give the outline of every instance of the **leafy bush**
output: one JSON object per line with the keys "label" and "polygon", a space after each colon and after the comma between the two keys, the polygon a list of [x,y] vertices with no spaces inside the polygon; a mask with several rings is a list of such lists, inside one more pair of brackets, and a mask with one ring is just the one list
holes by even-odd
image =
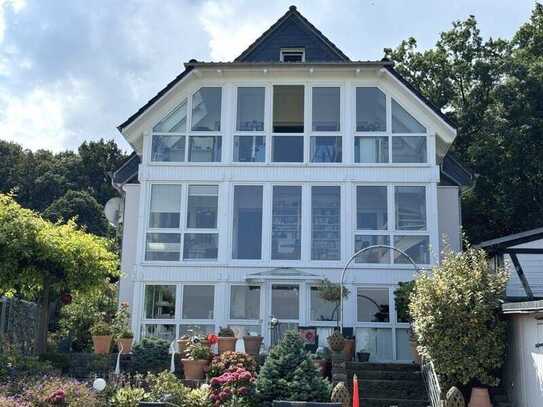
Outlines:
{"label": "leafy bush", "polygon": [[213,355],[209,347],[210,346],[205,345],[201,343],[193,343],[188,346],[187,354],[188,358],[192,360],[210,360]]}
{"label": "leafy bush", "polygon": [[208,374],[210,378],[219,376],[228,371],[234,368],[242,368],[250,372],[251,374],[255,374],[257,370],[257,363],[253,357],[245,353],[228,351],[220,355],[214,357],[209,369]]}
{"label": "leafy bush", "polygon": [[448,253],[440,266],[434,268],[432,274],[423,274],[417,279],[415,292],[411,299],[409,310],[413,320],[413,326],[419,346],[418,350],[424,356],[432,360],[438,373],[450,384],[467,384],[473,379],[488,385],[495,385],[499,382],[494,372],[502,366],[505,349],[505,323],[499,320],[500,300],[503,296],[508,276],[503,270],[491,271],[484,251],[469,247],[464,253]]}
{"label": "leafy bush", "polygon": [[256,382],[257,390],[260,398],[264,401],[270,402],[274,400],[309,401],[329,401],[331,389],[330,383],[325,379],[321,377],[319,372],[304,349],[304,341],[296,331],[287,331],[281,341],[270,352],[261,370]]}
{"label": "leafy bush", "polygon": [[150,372],[157,373],[169,367],[170,363],[169,346],[170,345],[166,340],[156,337],[145,337],[133,347],[133,357],[134,369],[136,372],[145,373]]}
{"label": "leafy bush", "polygon": [[212,378],[210,382],[211,388],[211,394],[210,399],[213,403],[214,407],[219,407],[224,405],[243,406],[250,406],[256,404],[255,389],[255,375],[243,368],[239,367],[230,370],[217,377]]}
{"label": "leafy bush", "polygon": [[157,375],[149,374],[146,380],[148,382],[149,390],[149,399],[153,401],[166,401],[180,405],[184,405],[184,401],[189,393],[190,389],[183,385],[179,379],[174,374],[167,371],[163,371]]}
{"label": "leafy bush", "polygon": [[12,380],[16,380],[19,378],[27,378],[46,375],[53,372],[54,369],[52,364],[48,361],[41,361],[38,357],[21,355],[8,346],[7,348],[0,353],[0,383],[4,383],[11,379]]}
{"label": "leafy bush", "polygon": [[111,405],[115,407],[137,407],[140,401],[146,400],[148,399],[148,395],[143,388],[135,387],[122,387],[117,390],[113,396],[111,400]]}
{"label": "leafy bush", "polygon": [[55,352],[44,353],[39,355],[39,360],[43,362],[48,362],[56,369],[63,371],[67,370],[70,366],[70,358],[68,354]]}
{"label": "leafy bush", "polygon": [[121,303],[112,321],[112,333],[114,338],[133,338],[133,334],[130,329],[129,324],[129,318],[130,316],[129,311],[129,307],[128,303]]}
{"label": "leafy bush", "polygon": [[191,390],[187,395],[184,402],[183,407],[211,407],[210,397],[210,393],[209,386],[205,385],[200,386],[202,387]]}
{"label": "leafy bush", "polygon": [[111,325],[104,321],[99,320],[101,321],[97,321],[90,329],[92,337],[93,336],[107,336],[112,334],[112,330]]}
{"label": "leafy bush", "polygon": [[74,379],[70,379],[59,377],[44,376],[39,382],[27,387],[21,399],[35,406],[64,405],[72,407],[99,407],[100,404],[96,395],[88,386]]}

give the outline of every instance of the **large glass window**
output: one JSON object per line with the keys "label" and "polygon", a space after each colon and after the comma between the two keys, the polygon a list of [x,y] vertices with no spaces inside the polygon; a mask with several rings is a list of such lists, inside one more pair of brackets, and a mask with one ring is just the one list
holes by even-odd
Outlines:
{"label": "large glass window", "polygon": [[382,132],[386,131],[386,98],[384,93],[379,89],[375,87],[356,87],[356,131],[361,132],[379,131]]}
{"label": "large glass window", "polygon": [[396,219],[396,230],[426,230],[426,194],[424,186],[396,186],[395,191]]}
{"label": "large glass window", "polygon": [[151,188],[150,215],[149,220],[149,228],[179,228],[180,220],[181,192],[181,185],[154,184]]}
{"label": "large glass window", "polygon": [[399,104],[392,98],[392,133],[426,133],[426,128],[409,113]]}
{"label": "large glass window", "polygon": [[[367,250],[358,255],[355,259],[355,263],[382,264],[390,264],[390,250],[386,248],[376,247]],[[382,245],[390,246],[390,239],[388,235],[363,235],[357,234],[355,237],[355,252],[371,246]]]}
{"label": "large glass window", "polygon": [[262,233],[262,218],[263,186],[234,186],[234,207],[233,230],[233,238],[232,257],[235,259],[261,259]]}
{"label": "large glass window", "polygon": [[341,250],[340,237],[341,236],[340,217],[341,209],[340,186],[312,186],[312,245],[311,256],[312,260],[339,260]]}
{"label": "large glass window", "polygon": [[239,131],[263,131],[264,129],[265,92],[265,87],[239,87],[237,90],[237,107],[236,130]]}
{"label": "large glass window", "polygon": [[145,306],[145,319],[174,319],[175,315],[176,289],[175,285],[146,285],[145,288],[144,300]]}
{"label": "large glass window", "polygon": [[311,287],[310,294],[310,299],[311,303],[310,314],[311,314],[310,319],[313,321],[337,321],[338,316],[339,304],[335,302],[328,301],[321,298],[318,287]]}
{"label": "large glass window", "polygon": [[146,261],[178,261],[180,257],[180,233],[147,233],[146,237],[145,258]]}
{"label": "large glass window", "polygon": [[299,285],[272,285],[272,316],[281,320],[299,320]]}
{"label": "large glass window", "polygon": [[303,136],[273,136],[272,153],[273,162],[304,162],[304,140]]}
{"label": "large glass window", "polygon": [[362,230],[386,230],[388,218],[387,213],[387,186],[357,186],[357,229]]}
{"label": "large glass window", "polygon": [[222,141],[222,137],[218,136],[191,136],[189,139],[189,161],[194,162],[221,162]]}
{"label": "large glass window", "polygon": [[185,233],[184,237],[183,256],[184,259],[208,259],[213,260],[217,259],[218,253],[218,233]]}
{"label": "large glass window", "polygon": [[234,136],[234,162],[265,162],[265,136]]}
{"label": "large glass window", "polygon": [[299,260],[301,255],[301,219],[302,197],[302,188],[299,186],[273,186],[273,193],[272,230],[272,259],[277,260]]}
{"label": "large glass window", "polygon": [[185,161],[185,149],[186,137],[181,135],[164,135],[154,134],[152,137],[152,144],[151,161],[156,162],[181,162]]}
{"label": "large glass window", "polygon": [[230,310],[230,319],[241,320],[256,320],[260,319],[260,286],[247,286],[235,285],[231,287]]}
{"label": "large glass window", "polygon": [[218,87],[201,87],[192,97],[192,131],[220,131],[221,127],[221,104],[222,88]]}
{"label": "large glass window", "polygon": [[304,133],[304,85],[275,85],[273,88],[273,132],[278,133]]}
{"label": "large glass window", "polygon": [[423,163],[427,162],[427,136],[392,136],[392,163]]}
{"label": "large glass window", "polygon": [[217,225],[218,195],[218,187],[215,185],[191,185],[189,188],[187,215],[187,228],[194,228],[215,229]]}
{"label": "large glass window", "polygon": [[340,87],[314,87],[312,90],[312,131],[340,131]]}
{"label": "large glass window", "polygon": [[187,106],[187,100],[185,99],[182,103],[156,125],[152,128],[154,133],[186,133]]}
{"label": "large glass window", "polygon": [[390,322],[389,299],[389,292],[388,288],[357,288],[357,320],[360,322]]}
{"label": "large glass window", "polygon": [[311,139],[311,153],[310,151],[311,162],[328,163],[337,163],[342,161],[342,142],[341,137],[329,136],[312,136]]}
{"label": "large glass window", "polygon": [[381,362],[393,360],[393,352],[392,329],[388,328],[358,327],[360,328],[356,328],[356,341],[357,351],[362,351],[370,353],[370,362]]}
{"label": "large glass window", "polygon": [[182,313],[183,319],[213,319],[214,315],[214,286],[210,285],[185,285],[183,288],[183,302]]}
{"label": "large glass window", "polygon": [[[412,258],[415,263],[420,264],[430,264],[429,240],[429,236],[395,236],[394,241],[394,246],[398,249],[403,251]],[[394,262],[398,264],[410,264],[406,258],[398,253],[394,253]]]}
{"label": "large glass window", "polygon": [[175,325],[171,324],[146,324],[142,326],[142,336],[146,337],[157,337],[165,340],[170,343],[176,338]]}
{"label": "large glass window", "polygon": [[389,141],[388,137],[359,136],[355,136],[355,163],[388,163],[389,159]]}

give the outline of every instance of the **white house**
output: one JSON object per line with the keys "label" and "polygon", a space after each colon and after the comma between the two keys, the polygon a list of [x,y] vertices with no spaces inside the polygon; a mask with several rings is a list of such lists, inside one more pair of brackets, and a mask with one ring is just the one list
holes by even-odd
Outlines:
{"label": "white house", "polygon": [[[407,253],[422,269],[437,264],[443,235],[454,250],[460,247],[459,189],[467,173],[446,154],[457,134],[453,125],[397,73],[389,61],[352,61],[293,7],[233,62],[189,61],[183,72],[118,128],[136,152],[114,175],[114,183],[124,194],[121,300],[130,302],[135,336],[157,335],[171,340],[194,328],[207,333],[229,325],[240,333],[257,332],[264,336],[266,346],[288,327],[317,327],[321,344],[335,323],[334,306],[319,299],[315,286],[324,278],[338,282],[343,265],[357,249],[374,244],[391,245]],[[398,282],[411,280],[415,271],[404,256],[384,248],[366,252],[350,267],[346,282],[351,291],[344,308],[344,326],[354,328],[357,349],[370,351],[372,361],[407,361],[411,359],[406,322],[397,320],[393,294]],[[276,331],[269,328],[272,316],[281,321]]]}

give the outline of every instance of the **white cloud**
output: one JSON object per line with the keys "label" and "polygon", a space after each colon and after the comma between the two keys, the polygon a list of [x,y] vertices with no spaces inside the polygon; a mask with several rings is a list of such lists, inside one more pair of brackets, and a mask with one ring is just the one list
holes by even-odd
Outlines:
{"label": "white cloud", "polygon": [[3,41],[6,28],[6,12],[13,11],[14,13],[18,13],[20,11],[25,7],[26,3],[24,0],[0,0],[0,45]]}

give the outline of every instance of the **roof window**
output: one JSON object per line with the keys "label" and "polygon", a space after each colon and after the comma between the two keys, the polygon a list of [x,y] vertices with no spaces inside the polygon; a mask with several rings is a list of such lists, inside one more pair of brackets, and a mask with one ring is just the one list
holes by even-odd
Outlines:
{"label": "roof window", "polygon": [[280,61],[283,62],[305,62],[305,49],[303,48],[283,48],[280,52]]}

